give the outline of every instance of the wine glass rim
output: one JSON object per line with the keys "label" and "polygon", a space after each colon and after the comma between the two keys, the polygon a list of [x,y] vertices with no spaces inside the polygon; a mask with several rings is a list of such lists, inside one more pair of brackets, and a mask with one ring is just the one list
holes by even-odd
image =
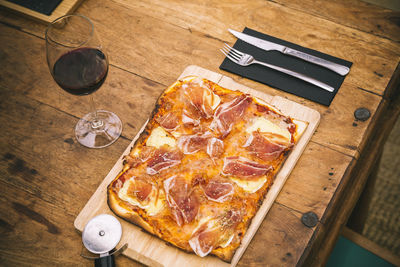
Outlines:
{"label": "wine glass rim", "polygon": [[[94,26],[91,20],[87,17],[83,15],[79,14],[67,14],[69,15],[64,15],[54,20],[50,23],[46,29],[45,34],[45,39],[47,43],[51,44],[53,43],[64,47],[71,48],[75,48],[80,47],[86,44],[90,41],[94,34]],[[80,17],[88,21],[91,26],[91,31],[89,37],[84,41],[77,45],[73,45],[73,46],[61,43],[51,38],[48,33],[49,31],[57,22],[62,20],[63,19],[67,18],[68,17]]]}

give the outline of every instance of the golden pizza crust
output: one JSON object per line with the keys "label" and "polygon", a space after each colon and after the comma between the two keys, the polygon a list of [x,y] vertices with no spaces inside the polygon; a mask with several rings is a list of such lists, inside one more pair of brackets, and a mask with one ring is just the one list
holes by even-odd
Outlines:
{"label": "golden pizza crust", "polygon": [[113,211],[120,217],[141,227],[147,231],[152,234],[154,234],[153,228],[141,217],[140,217],[138,213],[134,213],[129,209],[125,208],[122,204],[121,206],[121,201],[115,193],[115,191],[114,193],[110,187],[108,190],[108,204]]}

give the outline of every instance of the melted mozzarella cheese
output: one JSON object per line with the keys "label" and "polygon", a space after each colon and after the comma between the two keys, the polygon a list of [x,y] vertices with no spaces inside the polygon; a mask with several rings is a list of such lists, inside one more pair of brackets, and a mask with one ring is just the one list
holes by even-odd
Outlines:
{"label": "melted mozzarella cheese", "polygon": [[248,127],[246,128],[246,132],[250,134],[255,131],[258,131],[268,133],[266,132],[277,134],[282,136],[289,141],[291,140],[291,136],[290,132],[286,129],[282,128],[263,117],[257,117],[253,119],[252,124]]}
{"label": "melted mozzarella cheese", "polygon": [[300,139],[300,138],[303,134],[308,126],[308,123],[306,122],[294,119],[293,118],[293,122],[297,125],[296,132],[294,134],[294,140],[296,141]]}
{"label": "melted mozzarella cheese", "polygon": [[221,101],[220,97],[212,92],[209,93],[211,94],[206,94],[205,97],[205,101],[208,102],[208,103],[213,110],[215,110],[218,105],[219,105]]}
{"label": "melted mozzarella cheese", "polygon": [[177,139],[182,135],[182,133],[177,131],[174,131],[170,133]]}
{"label": "melted mozzarella cheese", "polygon": [[176,145],[176,140],[172,137],[170,137],[168,133],[161,127],[154,128],[150,135],[146,142],[146,145],[158,148],[164,145],[167,145],[171,147],[175,147]]}
{"label": "melted mozzarella cheese", "polygon": [[230,179],[233,181],[246,192],[253,193],[257,191],[267,182],[267,178],[264,176],[256,180],[254,180],[248,181],[236,178],[231,177]]}
{"label": "melted mozzarella cheese", "polygon": [[213,101],[211,106],[214,111],[220,103],[221,101],[221,100],[219,96],[215,94],[213,94]]}
{"label": "melted mozzarella cheese", "polygon": [[143,209],[151,216],[153,216],[160,212],[164,207],[165,205],[165,199],[161,189],[158,193],[158,198],[157,195],[157,189],[153,186],[152,190],[149,196],[149,200],[146,200],[146,204],[143,204],[138,201],[135,196],[127,194],[130,185],[131,185],[132,181],[131,179],[127,181],[126,181],[123,186],[120,190],[118,194],[119,198],[125,201],[126,201],[132,205],[137,206]]}
{"label": "melted mozzarella cheese", "polygon": [[234,234],[232,234],[225,243],[221,244],[220,246],[223,248],[227,247],[229,245],[233,239],[234,238]]}
{"label": "melted mozzarella cheese", "polygon": [[203,217],[199,220],[197,225],[192,232],[192,236],[203,224],[207,223],[207,224],[211,221],[211,217],[209,216],[205,217]]}

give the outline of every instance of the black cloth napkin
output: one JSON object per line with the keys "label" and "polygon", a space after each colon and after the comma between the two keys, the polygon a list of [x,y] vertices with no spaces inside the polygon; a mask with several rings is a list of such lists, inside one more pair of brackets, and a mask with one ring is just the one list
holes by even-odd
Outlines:
{"label": "black cloth napkin", "polygon": [[[243,67],[225,58],[220,67],[220,69],[263,83],[270,86],[324,105],[329,106],[343,82],[345,77],[327,69],[291,56],[285,55],[277,51],[266,51],[238,39],[233,47],[243,52],[253,55],[257,60],[283,67],[297,72],[302,73],[321,81],[335,88],[334,92],[329,92],[318,87],[293,77],[258,64],[254,64],[246,67]],[[338,58],[307,48],[253,30],[246,27],[243,32],[258,38],[277,43],[318,57],[350,67],[353,63],[348,61]]]}
{"label": "black cloth napkin", "polygon": [[6,0],[8,1],[24,7],[40,13],[45,15],[50,16],[62,0]]}

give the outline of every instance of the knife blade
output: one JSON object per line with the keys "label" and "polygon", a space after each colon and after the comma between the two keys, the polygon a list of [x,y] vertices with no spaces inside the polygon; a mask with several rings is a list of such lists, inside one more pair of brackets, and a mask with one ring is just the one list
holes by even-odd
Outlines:
{"label": "knife blade", "polygon": [[332,62],[309,54],[278,44],[251,36],[247,34],[230,29],[227,30],[238,38],[245,42],[267,51],[274,50],[278,51],[286,55],[296,57],[308,62],[324,67],[339,74],[343,76],[349,73],[349,67]]}

